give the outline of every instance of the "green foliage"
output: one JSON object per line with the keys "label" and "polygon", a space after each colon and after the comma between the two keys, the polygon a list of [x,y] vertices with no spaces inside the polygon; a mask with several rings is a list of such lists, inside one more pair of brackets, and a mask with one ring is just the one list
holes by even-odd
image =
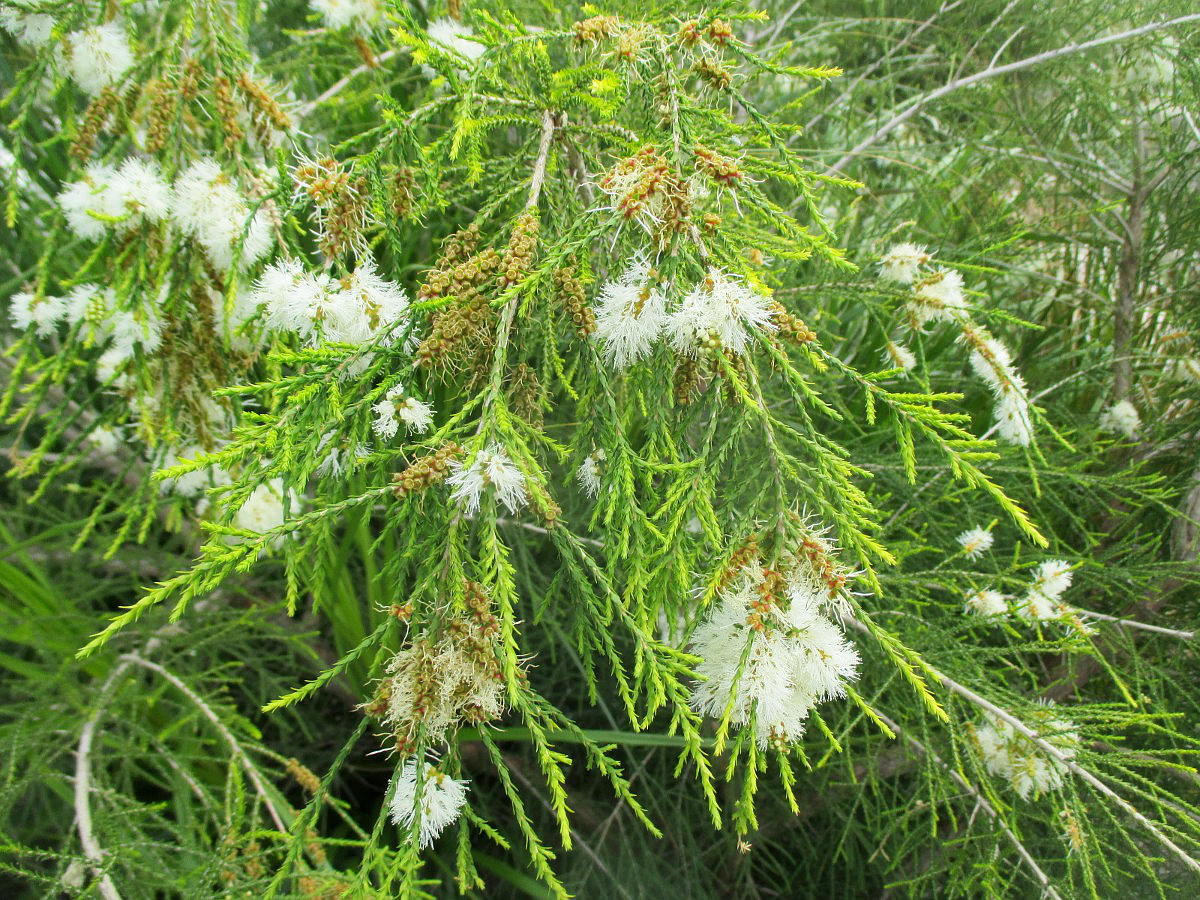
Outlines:
{"label": "green foliage", "polygon": [[[7,715],[1,723],[0,877],[41,895],[318,897],[677,895],[1186,896],[1200,886],[1193,639],[1200,490],[1196,488],[1195,199],[1197,56],[1184,3],[1153,3],[1118,17],[1092,2],[1026,9],[998,4],[823,7],[462,5],[345,4],[232,4],[170,0],[157,4],[7,4],[1,69],[9,309],[1,409],[11,460],[0,584]],[[763,642],[803,640],[826,620],[856,656],[833,689],[809,691],[798,728],[775,721]],[[87,97],[85,27],[109,22],[130,39],[131,64]],[[129,158],[151,162],[170,209],[154,215],[152,185],[98,211]],[[734,604],[745,604],[726,663],[698,650]],[[624,360],[613,348],[653,316],[656,291],[665,307],[663,326]],[[467,782],[467,800],[426,836],[447,780]],[[684,312],[727,291],[728,316],[690,324]],[[922,245],[910,276],[888,277],[897,243]],[[19,28],[43,11],[55,22],[42,47],[29,47]],[[982,590],[1000,591],[1005,615],[977,615]],[[715,706],[697,700],[706,678],[726,691]],[[1042,588],[1059,559],[1071,590]],[[997,764],[1003,739],[1030,767]],[[635,300],[614,312],[604,299],[625,288]],[[1134,428],[1115,415],[1126,401],[1142,413]],[[189,189],[200,164],[219,174]]]}

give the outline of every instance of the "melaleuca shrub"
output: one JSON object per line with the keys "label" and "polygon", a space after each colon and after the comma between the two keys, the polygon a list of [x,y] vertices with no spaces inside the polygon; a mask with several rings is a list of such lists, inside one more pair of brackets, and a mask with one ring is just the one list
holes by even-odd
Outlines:
{"label": "melaleuca shrub", "polygon": [[[617,742],[591,726],[594,705],[616,710],[632,743],[645,731],[679,754],[676,774],[718,828],[727,822],[747,850],[758,830],[764,790],[800,812],[831,753],[859,754],[896,740],[960,795],[938,800],[985,825],[1038,889],[1103,882],[1094,865],[1115,818],[1140,831],[1130,859],[1158,855],[1198,870],[1196,821],[1160,784],[1130,773],[1137,753],[1112,747],[1114,728],[1168,729],[1163,710],[1043,703],[1039,655],[1092,656],[1103,613],[1071,602],[1084,548],[1064,545],[1024,508],[1021,468],[1046,465],[1038,440],[1063,441],[1013,348],[1028,324],[1005,314],[983,268],[946,250],[878,234],[866,253],[841,241],[824,209],[865,187],[824,167],[793,115],[842,72],[803,46],[775,47],[763,16],[728,4],[679,11],[450,5],[443,16],[384,2],[313,2],[308,10],[166,1],[125,7],[88,3],[3,10],[23,65],[6,100],[14,146],[7,219],[41,233],[24,244],[20,284],[9,299],[11,377],[2,410],[30,442],[16,466],[42,497],[73,465],[98,462],[114,474],[75,541],[103,540],[110,556],[164,526],[199,550],[110,621],[80,652],[99,655],[166,604],[181,628],[198,602],[255,578],[334,649],[314,678],[264,705],[300,714],[314,693],[345,680],[360,724],[320,776],[284,755],[306,801],[275,824],[277,851],[222,878],[312,896],[418,896],[427,886],[421,856],[443,841],[462,890],[484,887],[473,846],[524,844],[524,861],[554,894],[565,895],[550,844],[573,845],[567,767],[579,760],[654,835],[666,825],[643,802]],[[925,506],[951,523],[941,542],[955,595],[936,604],[902,577],[923,532],[891,526],[938,480],[972,511],[968,520]],[[392,772],[385,789],[345,821],[321,816],[336,800],[338,771],[365,732]],[[504,742],[529,746],[550,816],[537,818]],[[105,895],[122,888],[91,834],[80,834],[87,869]],[[588,701],[557,695],[548,671],[569,653]],[[1100,428],[1133,438],[1139,415],[1126,400],[1107,407]],[[872,483],[883,469],[901,473],[908,498]],[[933,616],[974,646],[940,647]],[[982,409],[964,404],[964,381],[987,397]],[[1000,654],[998,632],[1022,651]]]}

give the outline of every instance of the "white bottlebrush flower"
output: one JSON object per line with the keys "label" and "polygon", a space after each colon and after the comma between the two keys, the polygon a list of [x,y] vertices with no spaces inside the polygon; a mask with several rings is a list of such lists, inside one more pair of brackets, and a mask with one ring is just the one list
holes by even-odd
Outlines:
{"label": "white bottlebrush flower", "polygon": [[599,294],[595,310],[596,324],[595,339],[600,342],[607,362],[619,371],[650,354],[667,321],[665,296],[652,282],[651,267],[648,258],[638,255],[621,276],[604,284]]}
{"label": "white bottlebrush flower", "polygon": [[880,261],[880,275],[885,280],[902,284],[912,284],[917,278],[921,267],[928,264],[932,258],[925,248],[909,243],[903,243],[892,246]]}
{"label": "white bottlebrush flower", "polygon": [[473,32],[469,27],[449,17],[441,17],[429,23],[427,29],[427,33],[431,41],[451,50],[472,61],[478,59],[486,50],[485,46],[471,39]]}
{"label": "white bottlebrush flower", "polygon": [[969,559],[976,559],[989,550],[994,545],[994,537],[989,531],[976,527],[960,533],[956,539],[962,549],[964,556]]}
{"label": "white bottlebrush flower", "polygon": [[401,385],[394,385],[373,407],[376,417],[372,425],[374,432],[381,437],[389,440],[395,436],[401,423],[405,424],[410,433],[425,433],[432,423],[433,411],[432,407],[414,397],[405,397],[405,388]]}
{"label": "white bottlebrush flower", "polygon": [[87,93],[93,96],[100,94],[105,88],[118,83],[135,62],[123,25],[118,19],[106,24],[90,26],[67,36],[69,59],[69,70],[73,79]]}
{"label": "white bottlebrush flower", "polygon": [[82,180],[67,184],[57,197],[57,202],[65,214],[68,226],[77,236],[85,240],[93,241],[103,238],[109,226],[126,213],[122,197],[113,188],[113,183],[116,178],[116,170],[107,164],[91,163],[85,168]]}
{"label": "white bottlebrush flower", "polygon": [[258,485],[250,494],[235,515],[233,524],[239,529],[259,533],[263,533],[282,526],[285,520],[284,503],[285,492],[281,478],[275,478],[266,483]]}
{"label": "white bottlebrush flower", "polygon": [[497,498],[511,513],[515,513],[527,503],[525,476],[498,444],[494,443],[479,451],[469,466],[457,459],[449,461],[451,473],[446,482],[453,488],[452,499],[462,503],[470,514],[478,511],[482,494],[485,488],[492,488]]}
{"label": "white bottlebrush flower", "polygon": [[239,266],[248,268],[267,254],[273,241],[269,222],[261,210],[251,216],[246,203],[230,179],[212,159],[202,159],[192,163],[176,180],[171,195],[171,212],[173,220],[184,233],[194,237],[203,248],[213,266],[223,272],[232,269],[235,251],[240,244]]}
{"label": "white bottlebrush flower", "polygon": [[64,312],[65,302],[63,298],[48,295],[38,296],[30,292],[18,292],[9,299],[9,316],[14,328],[22,331],[34,326],[38,336],[45,337],[51,335]]}
{"label": "white bottlebrush flower", "polygon": [[727,273],[711,268],[707,277],[684,297],[679,307],[668,319],[668,331],[674,348],[682,354],[693,356],[704,346],[717,347],[737,353],[744,352],[750,338],[749,326],[770,330],[775,330],[770,300]]}
{"label": "white bottlebrush flower", "polygon": [[466,801],[467,782],[450,777],[428,762],[422,762],[419,809],[417,795],[418,781],[416,760],[410,760],[399,772],[391,803],[391,817],[394,823],[409,830],[419,816],[419,847],[423,849],[431,845],[446,827],[457,820]]}
{"label": "white bottlebrush flower", "polygon": [[721,601],[708,620],[697,628],[691,649],[703,659],[695,671],[707,679],[693,687],[691,705],[703,714],[721,717],[732,701],[731,723],[745,725],[754,714],[758,744],[795,741],[802,733],[810,710],[821,701],[844,696],[846,682],[857,677],[859,654],[837,626],[819,611],[822,600],[806,578],[785,586],[786,598],[775,598],[764,606],[765,575],[757,566],[721,593]]}
{"label": "white bottlebrush flower", "polygon": [[1017,606],[1017,614],[1023,619],[1031,623],[1052,621],[1063,616],[1066,610],[1065,606],[1035,589],[1031,589]]}
{"label": "white bottlebrush flower", "polygon": [[917,326],[922,327],[930,321],[942,321],[952,318],[955,313],[965,308],[965,300],[962,275],[954,270],[939,267],[937,271],[917,282],[907,302],[908,309]]}
{"label": "white bottlebrush flower", "polygon": [[988,385],[989,389],[998,397],[1017,388],[1016,379],[1017,374],[1013,366],[1011,353],[1003,343],[994,337],[982,337],[976,347],[969,356],[970,365],[975,374]]}
{"label": "white bottlebrush flower", "polygon": [[597,497],[601,487],[601,473],[602,465],[606,458],[606,451],[602,447],[588,455],[580,465],[576,474],[577,481],[587,496],[591,498]]}
{"label": "white bottlebrush flower", "polygon": [[267,327],[295,332],[314,345],[324,341],[358,344],[368,342],[383,332],[395,333],[397,323],[407,315],[409,304],[403,289],[377,275],[373,261],[365,261],[351,274],[339,280],[332,279],[325,273],[309,274],[297,260],[285,260],[266,266],[248,302],[255,307],[265,306]]}
{"label": "white bottlebrush flower", "polygon": [[1029,591],[1018,609],[1018,615],[1031,622],[1059,619],[1069,615],[1073,612],[1072,608],[1060,599],[1071,584],[1073,573],[1069,564],[1062,560],[1050,560],[1041,564],[1035,572]]}
{"label": "white bottlebrush flower", "polygon": [[36,13],[28,13],[17,9],[3,8],[0,12],[0,27],[9,32],[17,42],[27,47],[36,49],[49,45],[55,21],[50,15]]}
{"label": "white bottlebrush flower", "polygon": [[379,0],[312,0],[311,6],[321,17],[326,26],[332,29],[338,29],[349,26],[361,31],[369,31],[382,20],[383,8]]}
{"label": "white bottlebrush flower", "polygon": [[1129,400],[1123,400],[1112,405],[1102,412],[1099,418],[1098,427],[1102,430],[1120,433],[1128,438],[1135,438],[1141,424],[1140,416],[1136,408]]}
{"label": "white bottlebrush flower", "polygon": [[911,371],[916,366],[917,360],[912,351],[906,346],[889,340],[885,346],[884,361],[887,365],[907,371]]}
{"label": "white bottlebrush flower", "polygon": [[972,592],[966,596],[965,606],[966,612],[985,617],[1007,617],[1009,609],[1007,596],[997,591],[989,589],[985,589]]}

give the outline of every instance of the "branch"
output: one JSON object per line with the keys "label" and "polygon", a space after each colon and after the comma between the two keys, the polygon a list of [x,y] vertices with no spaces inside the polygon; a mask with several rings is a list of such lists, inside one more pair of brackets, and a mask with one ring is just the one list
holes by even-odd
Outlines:
{"label": "branch", "polygon": [[270,797],[259,773],[235,737],[224,724],[214,710],[182,680],[158,664],[148,661],[135,654],[126,654],[120,658],[127,665],[137,665],[157,673],[184,694],[201,712],[229,745],[233,756],[244,770],[263,802],[280,832],[288,834],[289,830],[283,822]]}
{"label": "branch", "polygon": [[102,686],[95,708],[82,729],[76,755],[74,786],[74,802],[76,827],[84,854],[92,864],[92,873],[100,878],[98,888],[105,900],[121,900],[121,896],[108,874],[102,868],[104,853],[94,835],[90,804],[91,780],[91,751],[96,729],[115,685],[132,664],[124,660],[115,667]]}
{"label": "branch", "polygon": [[972,75],[954,79],[943,86],[914,99],[903,110],[848,152],[825,172],[828,176],[841,171],[856,157],[879,142],[897,127],[918,113],[928,104],[956,91],[990,79],[1033,67],[1052,60],[1079,53],[1101,46],[1118,42],[1177,25],[1200,21],[1200,12],[1165,21],[1143,26],[1116,34],[1080,43],[1074,43],[1000,66],[990,65],[985,69]]}
{"label": "branch", "polygon": [[955,783],[974,797],[978,805],[996,824],[1008,838],[1021,858],[1026,864],[1043,887],[1044,895],[1052,900],[1062,900],[1060,896],[1051,884],[1049,878],[992,804],[972,785],[957,772],[943,761],[937,753],[928,748],[917,739],[909,735],[895,722],[881,712],[875,711],[878,717],[917,750],[939,765]]}

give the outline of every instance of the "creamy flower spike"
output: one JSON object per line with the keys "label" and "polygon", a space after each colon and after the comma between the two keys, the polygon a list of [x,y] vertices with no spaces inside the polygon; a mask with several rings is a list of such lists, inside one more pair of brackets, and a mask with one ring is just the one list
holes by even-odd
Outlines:
{"label": "creamy flower spike", "polygon": [[402,422],[410,433],[425,433],[432,423],[433,408],[412,396],[405,397],[405,388],[401,385],[395,385],[387,391],[384,398],[376,403],[373,408],[377,416],[372,424],[373,431],[379,436],[389,440],[395,436]]}
{"label": "creamy flower spike", "polygon": [[83,91],[93,96],[100,94],[104,89],[119,82],[134,63],[134,57],[123,26],[118,19],[106,24],[91,26],[67,36],[68,66],[71,76]]}
{"label": "creamy flower spike", "polygon": [[252,303],[266,307],[268,327],[295,332],[314,347],[325,341],[355,344],[367,343],[395,326],[408,314],[409,302],[403,289],[379,276],[373,261],[363,260],[355,271],[341,279],[334,279],[326,273],[311,274],[298,261],[290,259],[267,265],[255,287]]}
{"label": "creamy flower spike", "polygon": [[885,280],[906,285],[911,284],[917,279],[921,268],[930,262],[931,257],[924,247],[908,243],[903,243],[892,246],[880,261],[880,275]]}
{"label": "creamy flower spike", "polygon": [[57,198],[72,231],[84,240],[99,240],[112,228],[124,233],[146,223],[156,223],[166,220],[170,213],[170,189],[161,176],[155,163],[130,157],[116,169],[106,164],[92,163],[85,170],[83,179],[67,184]]}
{"label": "creamy flower spike", "polygon": [[617,370],[622,370],[652,353],[656,342],[667,324],[666,301],[664,294],[653,283],[653,272],[647,256],[638,255],[619,278],[606,282],[601,288],[595,310],[596,324],[595,338],[601,345],[606,361]]}
{"label": "creamy flower spike", "polygon": [[1041,564],[1036,571],[1030,589],[1017,611],[1022,618],[1032,622],[1059,619],[1071,614],[1075,611],[1060,598],[1070,586],[1074,574],[1068,562],[1061,560],[1051,560]]}
{"label": "creamy flower spike", "polygon": [[943,321],[953,318],[954,314],[965,309],[965,299],[962,276],[957,271],[944,268],[939,268],[932,274],[917,282],[912,293],[907,302],[909,312],[919,328],[931,321]]}
{"label": "creamy flower spike", "polygon": [[697,711],[720,719],[731,706],[731,723],[737,725],[748,724],[753,716],[758,745],[793,742],[802,735],[810,711],[820,702],[845,696],[845,683],[856,678],[860,655],[838,627],[820,611],[825,598],[815,591],[809,578],[786,581],[779,574],[754,566],[720,594],[722,599],[708,620],[696,629],[691,648],[702,660],[695,670],[706,679],[693,687],[690,703]]}
{"label": "creamy flower spike", "polygon": [[770,299],[751,289],[734,276],[714,268],[710,270],[706,278],[685,295],[679,307],[668,319],[668,331],[672,345],[678,352],[694,357],[702,348],[723,349],[739,354],[745,352],[750,339],[749,327],[771,330],[776,329]]}
{"label": "creamy flower spike", "polygon": [[458,459],[451,460],[449,464],[451,471],[446,483],[453,488],[452,499],[462,503],[468,512],[473,514],[479,510],[482,495],[485,488],[491,488],[498,500],[513,514],[527,504],[528,498],[524,476],[498,444],[494,443],[479,451],[469,466]]}
{"label": "creamy flower spike", "polygon": [[1099,417],[1098,426],[1101,430],[1119,433],[1131,439],[1136,437],[1141,425],[1140,415],[1132,403],[1127,400],[1123,400],[1107,408]]}
{"label": "creamy flower spike", "polygon": [[420,798],[418,808],[418,762],[411,759],[399,772],[391,803],[391,817],[394,823],[405,829],[410,829],[419,816],[418,844],[421,849],[429,847],[445,828],[457,820],[466,801],[468,782],[452,778],[428,762],[421,763]]}
{"label": "creamy flower spike", "polygon": [[992,548],[994,541],[994,536],[987,530],[977,527],[963,532],[957,537],[957,541],[961,547],[965,557],[969,559],[976,559]]}
{"label": "creamy flower spike", "polygon": [[46,337],[53,333],[57,324],[63,313],[65,302],[63,298],[47,295],[39,297],[30,292],[20,292],[12,296],[9,301],[9,317],[14,328],[24,331],[32,326],[39,337]]}
{"label": "creamy flower spike", "polygon": [[907,346],[890,341],[885,345],[884,362],[889,365],[910,372],[916,365],[916,357]]}

